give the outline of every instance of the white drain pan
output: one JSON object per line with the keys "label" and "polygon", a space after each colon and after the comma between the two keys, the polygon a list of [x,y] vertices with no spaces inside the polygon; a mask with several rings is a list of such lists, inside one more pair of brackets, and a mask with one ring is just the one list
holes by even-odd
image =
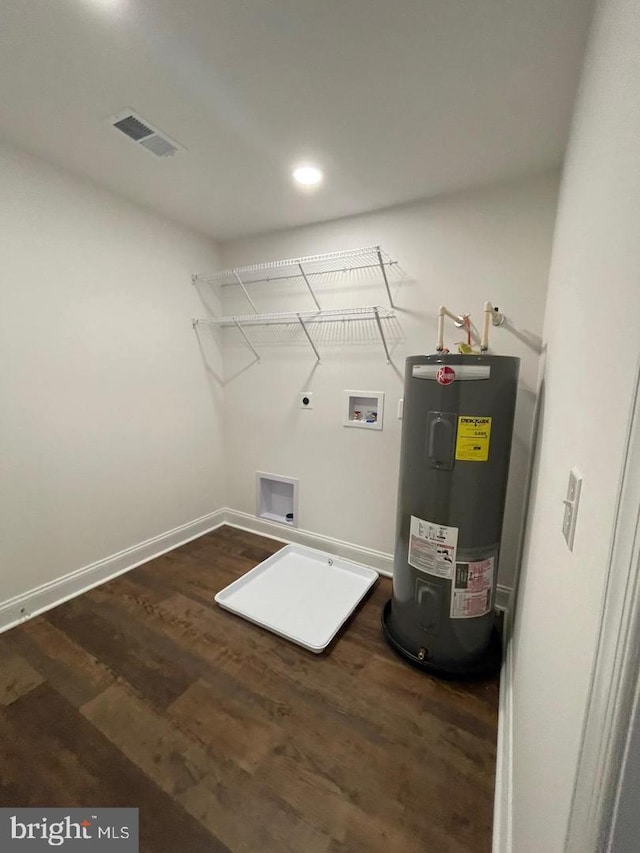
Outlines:
{"label": "white drain pan", "polygon": [[378,577],[378,573],[369,567],[300,545],[288,545],[218,593],[214,599],[220,606],[315,653],[320,653],[326,648]]}

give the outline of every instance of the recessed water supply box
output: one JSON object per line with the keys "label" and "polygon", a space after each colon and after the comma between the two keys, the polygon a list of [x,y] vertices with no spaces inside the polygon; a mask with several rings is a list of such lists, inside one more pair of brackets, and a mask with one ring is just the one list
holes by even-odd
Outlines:
{"label": "recessed water supply box", "polygon": [[296,527],[298,526],[298,489],[299,483],[298,479],[262,472],[256,472],[256,516],[263,519]]}
{"label": "recessed water supply box", "polygon": [[345,404],[344,426],[368,429],[382,430],[383,424],[384,392],[379,392],[352,390],[344,390]]}

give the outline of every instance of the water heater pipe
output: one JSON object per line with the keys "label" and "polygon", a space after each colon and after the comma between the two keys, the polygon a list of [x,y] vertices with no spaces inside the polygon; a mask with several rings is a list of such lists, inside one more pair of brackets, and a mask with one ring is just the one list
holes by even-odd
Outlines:
{"label": "water heater pipe", "polygon": [[489,334],[489,326],[490,322],[496,326],[504,324],[505,319],[504,315],[494,308],[491,302],[488,301],[484,303],[484,308],[483,325],[480,346],[481,352],[485,352],[488,350]]}
{"label": "water heater pipe", "polygon": [[489,332],[489,326],[491,317],[493,313],[493,307],[490,301],[485,301],[484,306],[483,324],[480,345],[481,352],[485,352],[488,350]]}
{"label": "water heater pipe", "polygon": [[438,319],[438,340],[436,350],[441,353],[444,349],[444,318],[446,316],[453,320],[458,327],[465,326],[465,317],[460,315],[456,315],[451,312],[443,305],[439,306]]}

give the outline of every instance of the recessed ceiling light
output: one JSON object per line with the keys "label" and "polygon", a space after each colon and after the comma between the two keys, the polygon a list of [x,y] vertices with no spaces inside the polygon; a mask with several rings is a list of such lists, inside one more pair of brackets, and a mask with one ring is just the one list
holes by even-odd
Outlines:
{"label": "recessed ceiling light", "polygon": [[102,9],[105,11],[119,12],[124,11],[128,3],[128,0],[88,0],[89,4]]}
{"label": "recessed ceiling light", "polygon": [[323,177],[322,171],[316,166],[309,164],[305,164],[295,167],[292,173],[295,182],[302,187],[309,188],[315,187],[322,183]]}

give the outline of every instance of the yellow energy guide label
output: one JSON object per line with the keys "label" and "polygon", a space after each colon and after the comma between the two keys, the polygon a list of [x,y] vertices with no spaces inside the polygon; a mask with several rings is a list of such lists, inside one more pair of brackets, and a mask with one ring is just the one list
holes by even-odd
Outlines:
{"label": "yellow energy guide label", "polygon": [[458,424],[455,456],[456,460],[466,461],[487,462],[489,454],[490,440],[492,417],[459,416]]}

